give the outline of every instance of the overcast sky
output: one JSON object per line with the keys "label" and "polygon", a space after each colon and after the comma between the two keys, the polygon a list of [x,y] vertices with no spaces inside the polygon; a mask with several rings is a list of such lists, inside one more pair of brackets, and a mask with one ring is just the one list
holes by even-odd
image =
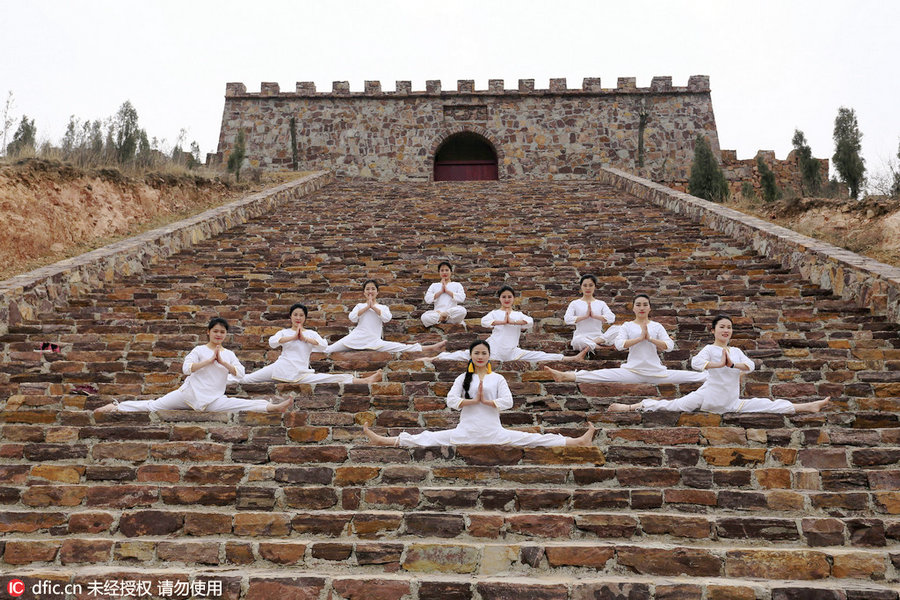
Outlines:
{"label": "overcast sky", "polygon": [[684,86],[690,74],[709,74],[721,148],[736,149],[740,158],[752,157],[758,149],[774,150],[779,159],[787,156],[794,128],[804,130],[816,157],[832,157],[832,129],[838,106],[855,108],[863,136],[863,154],[870,172],[884,169],[885,161],[897,155],[900,129],[900,3],[892,0],[742,1],[573,1],[409,0],[296,2],[256,1],[160,1],[0,0],[0,107],[12,90],[17,122],[23,113],[35,119],[39,138],[58,143],[72,114],[84,120],[112,116],[126,98],[134,104],[147,134],[173,142],[184,127],[205,153],[216,150],[226,81],[244,81],[249,91],[258,91],[261,81],[277,81],[284,90],[293,90],[296,81],[315,81],[319,90],[330,90],[333,80],[349,80],[352,91],[362,90],[365,80],[381,80],[384,89],[393,90],[395,80],[412,80],[414,90],[423,90],[425,79],[442,79],[444,89],[455,89],[457,79],[475,79],[477,89],[486,89],[488,78],[505,78],[507,88],[516,88],[518,78],[534,78],[538,88],[546,88],[551,77],[567,77],[569,87],[580,87],[584,77],[601,77],[603,87],[615,87],[618,76],[634,76],[639,87],[648,86],[653,75],[672,75],[674,85]]}

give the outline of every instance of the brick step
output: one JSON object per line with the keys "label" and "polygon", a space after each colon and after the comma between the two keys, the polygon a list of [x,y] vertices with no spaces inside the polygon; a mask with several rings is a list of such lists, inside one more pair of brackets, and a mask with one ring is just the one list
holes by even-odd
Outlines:
{"label": "brick step", "polygon": [[539,488],[396,485],[290,485],[298,482],[294,477],[310,475],[308,467],[276,473],[283,481],[242,484],[192,485],[183,483],[172,485],[149,482],[107,484],[91,483],[80,485],[56,484],[0,487],[0,501],[11,508],[19,504],[31,507],[95,507],[117,509],[176,506],[221,506],[241,510],[280,509],[325,510],[402,510],[406,511],[475,510],[586,511],[674,509],[697,513],[744,512],[789,515],[900,515],[900,493],[896,490],[851,490],[835,492],[813,490],[755,489],[704,489],[663,487],[593,487]]}
{"label": "brick step", "polygon": [[116,539],[126,538],[222,536],[282,539],[297,536],[319,538],[337,538],[345,542],[426,537],[525,542],[532,540],[612,540],[650,543],[675,542],[679,543],[746,540],[772,547],[803,545],[810,547],[841,546],[883,548],[900,543],[900,518],[804,517],[701,515],[670,510],[665,512],[634,511],[626,514],[612,512],[532,513],[518,508],[515,513],[498,511],[408,512],[380,510],[355,511],[249,512],[145,509],[124,511],[86,511],[80,512],[20,510],[0,511],[0,532],[7,534],[29,534],[29,539],[105,533]]}
{"label": "brick step", "polygon": [[852,579],[897,582],[900,578],[892,560],[900,546],[874,550],[826,548],[760,548],[721,544],[715,546],[659,544],[614,545],[592,542],[538,542],[499,544],[451,542],[439,539],[425,539],[413,541],[234,541],[199,538],[191,541],[142,539],[117,541],[104,538],[71,536],[64,539],[40,540],[12,537],[5,539],[2,561],[12,566],[49,564],[74,565],[133,566],[136,562],[146,567],[182,564],[191,569],[205,565],[242,565],[334,568],[338,566],[352,566],[357,573],[397,572],[414,574],[434,572],[468,574],[487,568],[495,574],[504,573],[529,576],[534,574],[591,575],[600,571],[608,575],[626,575],[636,572],[642,575],[699,577],[757,577],[769,579],[804,580]]}
{"label": "brick step", "polygon": [[651,487],[674,489],[763,491],[787,490],[839,492],[900,490],[900,469],[838,469],[785,466],[768,468],[748,468],[680,466],[661,467],[634,465],[573,466],[550,464],[522,465],[472,465],[396,462],[392,464],[375,460],[351,461],[344,465],[297,463],[305,466],[265,465],[239,462],[247,457],[232,456],[232,461],[224,462],[224,456],[213,454],[207,443],[202,448],[174,442],[165,449],[157,445],[149,450],[156,460],[140,464],[134,461],[136,450],[146,457],[147,449],[133,443],[98,443],[93,452],[97,463],[83,459],[71,462],[49,461],[15,463],[10,461],[0,466],[4,484],[49,485],[59,483],[88,485],[103,481],[181,483],[193,485],[225,484],[260,485],[287,483],[308,483],[320,485],[375,487],[411,483],[421,486],[456,488],[474,485],[481,487],[559,486],[609,489]]}
{"label": "brick step", "polygon": [[[529,410],[522,404],[500,414],[504,426],[556,425],[567,424],[583,428],[588,420],[608,433],[611,439],[632,442],[648,439],[653,443],[724,443],[737,443],[744,439],[757,443],[799,444],[827,443],[865,446],[880,443],[895,443],[900,437],[900,415],[869,411],[849,412],[828,412],[809,415],[680,413],[675,412],[613,413],[591,410],[582,399],[580,407],[567,410],[556,404],[554,398],[545,398]],[[348,385],[355,393],[341,396],[324,393],[319,396],[295,396],[295,409],[284,414],[244,413],[236,414],[187,411],[162,411],[155,413],[111,413],[95,415],[90,409],[55,410],[55,403],[78,404],[87,399],[92,406],[100,406],[114,399],[138,399],[107,395],[91,395],[50,396],[37,394],[12,396],[10,409],[0,411],[0,423],[84,427],[95,425],[105,427],[167,423],[180,424],[217,423],[234,426],[281,426],[354,427],[364,418],[378,427],[453,427],[458,421],[458,412],[447,409],[443,400],[418,401],[411,410],[405,402],[400,406],[396,399],[383,397],[372,399],[361,394],[363,386]]]}
{"label": "brick step", "polygon": [[[491,575],[491,564],[483,572],[463,575],[422,573],[357,574],[349,572],[332,572],[322,568],[297,570],[288,574],[278,568],[245,567],[237,571],[233,568],[203,565],[187,569],[174,567],[140,568],[131,565],[112,569],[96,566],[18,567],[16,573],[30,591],[35,585],[76,584],[82,586],[78,599],[118,600],[128,588],[133,593],[140,581],[152,594],[139,596],[153,600],[168,598],[187,598],[190,594],[228,600],[268,600],[272,598],[309,599],[325,597],[334,600],[510,600],[516,598],[537,600],[899,600],[898,586],[879,582],[839,579],[816,581],[762,580],[750,577],[703,578],[699,581],[681,577],[644,576],[635,574],[591,576],[537,575],[523,576]],[[46,600],[62,600],[63,594],[42,593],[40,597]],[[100,593],[106,585],[107,594]]]}

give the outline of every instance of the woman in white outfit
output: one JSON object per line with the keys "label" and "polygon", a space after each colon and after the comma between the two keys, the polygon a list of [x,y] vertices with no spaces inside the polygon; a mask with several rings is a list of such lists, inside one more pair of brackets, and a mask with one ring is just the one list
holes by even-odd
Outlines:
{"label": "woman in white outfit", "polygon": [[[513,303],[515,299],[515,291],[509,286],[504,286],[499,289],[498,295],[501,307],[485,315],[481,321],[482,326],[494,329],[487,340],[493,350],[493,355],[496,360],[507,361],[519,360],[536,362],[547,361],[577,360],[583,358],[589,349],[585,348],[578,354],[567,358],[563,354],[538,351],[524,350],[518,347],[521,332],[533,328],[533,318],[521,312],[513,310]],[[471,358],[468,349],[452,352],[442,352],[435,357],[427,360],[444,360],[467,361]]]}
{"label": "woman in white outfit", "polygon": [[382,340],[383,324],[392,320],[392,314],[387,306],[376,302],[379,289],[377,282],[370,279],[363,283],[363,290],[365,302],[357,304],[349,314],[350,322],[358,324],[348,334],[336,342],[326,347],[325,352],[330,353],[354,350],[369,350],[394,353],[409,352],[433,352],[441,350],[446,342],[423,346],[419,343],[407,344]]}
{"label": "woman in white outfit", "polygon": [[445,260],[439,264],[438,271],[441,278],[440,282],[432,283],[425,294],[425,303],[434,304],[434,309],[426,311],[421,317],[422,323],[427,327],[440,323],[460,324],[465,318],[467,313],[465,308],[459,305],[466,299],[465,291],[460,283],[451,281],[452,265]]}
{"label": "woman in white outfit", "polygon": [[377,435],[364,425],[365,434],[374,445],[416,447],[470,445],[474,444],[523,446],[528,447],[591,446],[595,428],[589,422],[588,431],[578,438],[568,438],[558,434],[542,434],[503,429],[498,412],[513,407],[513,399],[507,382],[501,375],[492,372],[490,365],[490,347],[487,342],[478,340],[472,343],[469,348],[471,358],[466,372],[457,377],[447,397],[447,407],[461,411],[459,423],[455,429],[433,432],[427,431],[417,434],[401,433],[397,438]]}
{"label": "woman in white outfit", "polygon": [[594,298],[597,282],[596,276],[590,274],[581,276],[580,283],[582,298],[570,302],[564,317],[564,322],[569,325],[574,325],[575,329],[571,345],[576,350],[587,348],[591,351],[595,350],[599,344],[609,345],[614,342],[617,328],[608,328],[604,334],[604,324],[611,325],[615,320],[615,316],[605,302]]}
{"label": "woman in white outfit", "polygon": [[698,390],[674,400],[647,399],[635,404],[610,404],[609,411],[616,412],[640,410],[689,412],[699,410],[716,413],[741,412],[759,412],[789,414],[805,412],[818,412],[828,403],[830,398],[808,403],[795,404],[787,400],[762,398],[740,399],[740,379],[742,374],[749,373],[755,369],[755,364],[740,349],[728,346],[733,330],[731,318],[720,314],[712,321],[715,343],[705,346],[692,360],[692,367],[699,371],[708,371],[709,378]]}
{"label": "woman in white outfit", "polygon": [[632,302],[635,319],[617,328],[615,347],[619,350],[628,350],[627,361],[618,368],[564,372],[544,367],[556,381],[572,381],[580,383],[614,382],[625,383],[675,384],[706,381],[707,374],[684,370],[669,369],[662,364],[659,355],[659,351],[671,351],[674,347],[674,343],[661,324],[649,319],[651,309],[649,296],[645,294],[637,294]]}
{"label": "woman in white outfit", "polygon": [[381,379],[382,373],[380,369],[366,378],[359,378],[350,373],[338,374],[316,373],[309,365],[311,352],[326,352],[326,341],[316,332],[303,327],[307,319],[308,313],[307,307],[301,303],[296,303],[290,307],[289,316],[292,324],[291,328],[282,329],[269,337],[269,346],[274,349],[281,347],[281,353],[275,362],[241,378],[234,378],[242,383],[259,383],[272,381],[309,384],[326,383],[373,383]]}
{"label": "woman in white outfit", "polygon": [[278,403],[271,403],[265,400],[230,398],[224,395],[229,375],[243,378],[245,370],[233,352],[223,347],[229,326],[225,319],[218,317],[208,323],[208,343],[194,348],[185,359],[182,369],[187,378],[180,388],[156,400],[114,402],[99,408],[94,412],[152,412],[162,410],[175,410],[190,409],[209,412],[236,412],[240,411],[263,412],[284,412],[293,403],[291,399]]}

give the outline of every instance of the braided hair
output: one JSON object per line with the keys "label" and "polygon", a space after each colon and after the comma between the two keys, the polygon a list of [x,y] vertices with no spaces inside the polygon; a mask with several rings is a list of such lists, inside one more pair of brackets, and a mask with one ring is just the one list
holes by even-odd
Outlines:
{"label": "braided hair", "polygon": [[[474,364],[470,357],[463,382],[464,399],[470,399],[469,390],[474,372]],[[473,349],[480,345],[485,346],[490,354],[490,346],[486,340],[476,340],[470,344],[469,349],[470,356]]]}

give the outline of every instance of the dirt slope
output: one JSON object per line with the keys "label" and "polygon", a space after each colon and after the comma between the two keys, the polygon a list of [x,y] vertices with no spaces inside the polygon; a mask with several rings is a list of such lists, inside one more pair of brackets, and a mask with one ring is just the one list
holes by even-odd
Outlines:
{"label": "dirt slope", "polygon": [[0,280],[90,249],[198,212],[246,193],[249,188],[189,174],[174,175],[150,174],[140,179],[125,176],[113,169],[82,170],[57,162],[38,159],[27,159],[0,167]]}

